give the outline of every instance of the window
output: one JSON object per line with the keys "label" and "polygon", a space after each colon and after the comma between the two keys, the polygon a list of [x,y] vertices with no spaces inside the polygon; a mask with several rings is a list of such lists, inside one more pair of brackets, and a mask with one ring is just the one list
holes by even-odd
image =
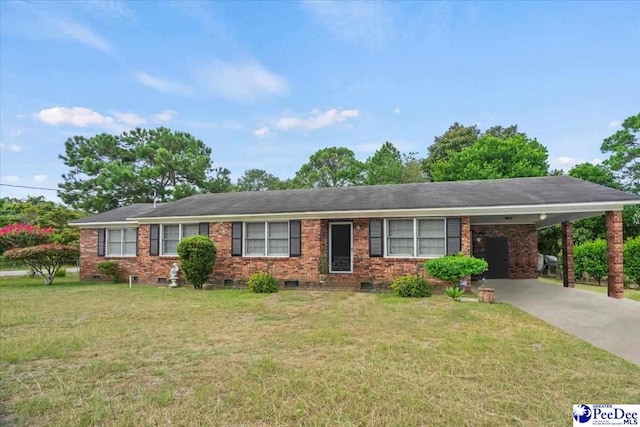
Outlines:
{"label": "window", "polygon": [[199,234],[199,224],[164,224],[161,228],[162,237],[161,238],[161,245],[162,249],[161,253],[164,255],[177,255],[177,248],[179,241],[186,237],[188,237]]}
{"label": "window", "polygon": [[135,256],[137,251],[137,228],[124,228],[122,229],[106,229],[106,256]]}
{"label": "window", "polygon": [[443,218],[439,219],[398,219],[386,221],[386,230],[387,242],[385,255],[391,257],[420,257],[429,258],[442,256],[446,254],[446,220]]}
{"label": "window", "polygon": [[244,256],[289,256],[289,222],[247,222],[245,225],[245,249]]}

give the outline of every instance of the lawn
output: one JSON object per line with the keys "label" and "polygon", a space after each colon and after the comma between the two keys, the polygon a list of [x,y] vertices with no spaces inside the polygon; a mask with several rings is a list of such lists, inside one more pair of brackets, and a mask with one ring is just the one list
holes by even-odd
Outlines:
{"label": "lawn", "polygon": [[[585,284],[577,283],[575,286],[576,288],[600,293],[607,294],[608,288],[606,283],[600,286],[592,284]],[[640,301],[640,290],[628,289],[624,289],[624,297],[630,299],[637,301]],[[555,279],[547,277],[540,277],[539,280],[543,282],[562,286],[562,281]]]}
{"label": "lawn", "polygon": [[630,403],[640,401],[640,368],[571,336],[505,304],[455,303],[440,295],[421,300],[402,299],[386,294],[286,290],[272,295],[258,295],[239,290],[202,291],[105,284],[78,283],[70,276],[47,288],[37,279],[0,279],[1,335],[0,382],[0,425],[250,425],[471,425],[475,426],[522,425],[569,426],[573,403]]}

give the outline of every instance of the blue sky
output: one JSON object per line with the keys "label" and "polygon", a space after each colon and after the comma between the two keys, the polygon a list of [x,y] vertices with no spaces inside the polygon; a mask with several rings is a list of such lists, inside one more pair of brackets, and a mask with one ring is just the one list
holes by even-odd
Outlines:
{"label": "blue sky", "polygon": [[[163,126],[192,133],[212,148],[214,165],[230,168],[234,181],[248,168],[262,168],[282,178],[291,177],[313,152],[326,146],[347,146],[365,161],[386,139],[403,151],[416,151],[423,157],[434,136],[442,134],[454,121],[483,128],[513,124],[548,147],[552,167],[567,169],[578,162],[603,160],[599,148],[603,138],[614,133],[623,119],[639,112],[640,103],[640,2],[392,2],[122,2],[118,1],[36,2],[0,1],[0,183],[55,188],[66,168],[58,158],[68,137],[121,131],[138,126]],[[55,199],[55,192],[0,186],[1,196],[43,195]]]}

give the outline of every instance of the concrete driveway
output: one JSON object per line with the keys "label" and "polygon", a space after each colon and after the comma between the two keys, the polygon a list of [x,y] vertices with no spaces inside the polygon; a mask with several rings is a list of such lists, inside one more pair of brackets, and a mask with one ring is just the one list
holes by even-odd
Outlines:
{"label": "concrete driveway", "polygon": [[616,300],[596,292],[570,288],[544,283],[537,280],[487,280],[485,285],[496,289],[496,301],[508,303],[540,319],[588,342],[640,366],[640,302],[628,299]]}

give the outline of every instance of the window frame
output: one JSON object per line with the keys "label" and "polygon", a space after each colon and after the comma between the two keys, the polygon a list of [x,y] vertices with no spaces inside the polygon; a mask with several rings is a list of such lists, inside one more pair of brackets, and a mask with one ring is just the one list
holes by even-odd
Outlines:
{"label": "window frame", "polygon": [[[413,218],[385,218],[383,226],[384,228],[384,247],[383,256],[384,258],[401,259],[432,259],[445,256],[448,252],[447,229],[447,217],[415,217]],[[418,233],[419,221],[422,220],[442,220],[444,234],[442,239],[444,240],[444,253],[440,255],[434,254],[419,254],[419,238]],[[390,243],[389,242],[389,221],[405,221],[412,220],[413,222],[413,255],[403,254],[389,254]]]}
{"label": "window frame", "polygon": [[[271,258],[287,258],[291,257],[291,245],[290,241],[291,237],[290,222],[289,220],[286,221],[244,221],[242,231],[242,257],[253,258],[262,258],[266,257]],[[269,228],[272,223],[286,224],[287,234],[286,240],[287,242],[287,248],[286,253],[276,254],[269,254]],[[251,254],[247,253],[247,225],[259,223],[264,224],[264,254]],[[284,238],[279,239],[272,239],[275,240],[284,240]]]}
{"label": "window frame", "polygon": [[[159,256],[178,257],[177,248],[175,253],[169,253],[165,252],[164,247],[165,247],[164,240],[165,242],[164,235],[164,226],[173,226],[178,225],[179,227],[178,241],[175,248],[185,236],[183,234],[183,226],[192,226],[194,225],[199,227],[199,223],[186,222],[188,223],[170,223],[160,224],[159,239]],[[192,234],[194,235],[198,235],[199,231],[198,234]]]}
{"label": "window frame", "polygon": [[[137,257],[138,245],[137,227],[122,227],[120,228],[109,228],[105,229],[104,252],[104,257]],[[130,241],[125,241],[124,236],[125,233],[124,230],[135,230],[136,239],[132,242],[136,244],[134,253],[125,254],[124,251],[125,243],[133,243]],[[120,253],[111,253],[109,249],[109,238],[112,232],[119,232],[120,236]]]}

